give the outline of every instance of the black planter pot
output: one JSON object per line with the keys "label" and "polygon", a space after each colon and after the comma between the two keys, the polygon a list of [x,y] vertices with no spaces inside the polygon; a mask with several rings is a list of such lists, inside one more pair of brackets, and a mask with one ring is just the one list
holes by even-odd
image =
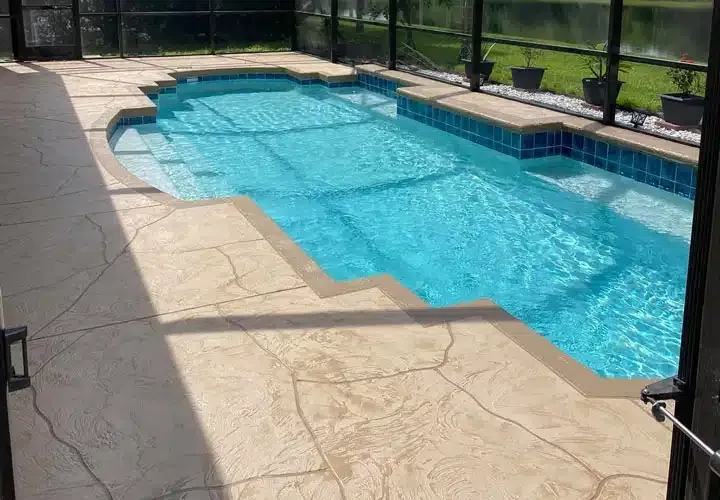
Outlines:
{"label": "black planter pot", "polygon": [[[604,106],[606,92],[607,82],[596,78],[584,78],[582,81],[585,101],[589,104],[597,106]],[[618,81],[614,89],[614,94],[616,98],[619,93],[623,83],[622,81]]]}
{"label": "black planter pot", "polygon": [[665,121],[676,125],[692,127],[699,126],[703,116],[705,99],[700,96],[684,94],[666,94],[660,96],[663,110],[663,117]]}
{"label": "black planter pot", "polygon": [[539,89],[541,83],[545,72],[545,68],[525,67],[511,67],[512,80],[514,88],[529,90],[535,90]]}
{"label": "black planter pot", "polygon": [[[480,76],[482,77],[484,82],[488,82],[494,67],[495,62],[486,60],[480,63],[479,72]],[[471,62],[466,62],[465,67],[466,77],[472,81],[472,67]]]}

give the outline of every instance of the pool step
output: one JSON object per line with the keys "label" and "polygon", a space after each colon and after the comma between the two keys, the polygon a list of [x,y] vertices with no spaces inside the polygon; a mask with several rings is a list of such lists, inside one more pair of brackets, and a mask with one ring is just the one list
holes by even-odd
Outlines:
{"label": "pool step", "polygon": [[156,158],[161,163],[171,163],[173,164],[184,163],[184,161],[180,155],[176,152],[173,146],[161,132],[157,131],[151,131],[147,132],[142,132],[139,136],[149,150]]}
{"label": "pool step", "polygon": [[154,155],[149,146],[134,127],[119,131],[112,139],[111,145],[120,164],[139,178],[163,191],[170,193],[176,193],[177,189],[175,184],[167,174],[166,170]]}
{"label": "pool step", "polygon": [[[175,185],[185,185],[184,194],[195,197],[200,196],[203,192],[192,170],[183,157],[178,152],[177,147],[186,152],[190,158],[194,157],[186,144],[177,145],[169,141],[165,135],[155,128],[148,130],[143,130],[140,134],[140,138],[163,172],[166,178],[161,181],[171,183],[173,187],[171,193],[176,194]],[[157,184],[156,187],[165,190]]]}
{"label": "pool step", "polygon": [[131,154],[136,154],[141,153],[150,154],[151,152],[146,143],[135,128],[129,128],[114,135],[110,142],[111,147],[116,155]]}
{"label": "pool step", "polygon": [[354,93],[337,93],[333,96],[344,100],[352,105],[355,110],[359,109],[365,113],[369,110],[394,119],[397,115],[396,99],[378,94],[367,92],[356,92]]}

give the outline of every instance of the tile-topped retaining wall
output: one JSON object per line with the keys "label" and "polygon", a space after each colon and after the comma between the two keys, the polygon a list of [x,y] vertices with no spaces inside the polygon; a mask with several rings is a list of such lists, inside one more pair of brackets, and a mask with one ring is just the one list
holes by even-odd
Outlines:
{"label": "tile-topped retaining wall", "polygon": [[[560,155],[654,186],[690,199],[694,199],[696,190],[696,170],[693,166],[676,162],[576,133],[559,130],[552,130],[529,133],[521,133],[436,106],[402,96],[398,96],[397,91],[401,84],[375,75],[359,72],[356,81],[328,82],[318,79],[299,79],[284,73],[243,73],[177,78],[178,83],[206,82],[240,80],[289,80],[302,86],[318,84],[331,88],[350,87],[356,86],[397,99],[397,114],[439,129],[519,159],[529,159]],[[136,125],[155,122],[155,116],[120,118],[108,131],[109,138],[119,126]],[[153,100],[157,100],[160,94],[176,93],[176,87],[161,87],[159,92],[146,94]]]}
{"label": "tile-topped retaining wall", "polygon": [[519,159],[541,158],[547,156],[562,154],[562,131],[556,131],[522,134],[463,115],[441,108],[410,99],[404,96],[398,96],[397,115],[405,116],[479,144]]}
{"label": "tile-topped retaining wall", "polygon": [[519,159],[539,158],[560,155],[639,181],[694,200],[696,188],[696,170],[693,166],[676,162],[643,152],[633,150],[619,145],[598,140],[581,134],[558,130],[529,133],[520,133],[436,106],[413,100],[401,95],[397,99],[398,115],[407,117]]}
{"label": "tile-topped retaining wall", "polygon": [[692,166],[661,158],[644,152],[632,150],[618,145],[597,140],[580,134],[563,131],[562,136],[562,155],[624,176],[654,186],[690,199],[695,199],[696,185],[696,169]]}

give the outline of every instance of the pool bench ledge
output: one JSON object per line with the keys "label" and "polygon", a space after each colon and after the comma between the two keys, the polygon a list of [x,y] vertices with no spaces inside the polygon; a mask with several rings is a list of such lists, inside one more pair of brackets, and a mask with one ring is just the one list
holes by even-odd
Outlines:
{"label": "pool bench ledge", "polygon": [[356,66],[356,71],[396,82],[402,87],[397,90],[400,95],[454,112],[522,133],[543,132],[561,130],[574,133],[580,133],[598,140],[610,142],[678,162],[698,167],[699,147],[682,144],[619,127],[604,125],[596,121],[480,92],[473,92],[459,87],[416,75],[388,69],[374,64]]}

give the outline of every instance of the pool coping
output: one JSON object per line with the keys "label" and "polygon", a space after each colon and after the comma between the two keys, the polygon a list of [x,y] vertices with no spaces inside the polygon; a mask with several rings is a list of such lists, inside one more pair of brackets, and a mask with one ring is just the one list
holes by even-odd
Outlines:
{"label": "pool coping", "polygon": [[[691,165],[697,168],[699,156],[699,146],[683,144],[629,129],[606,125],[594,120],[543,108],[527,103],[522,103],[491,94],[476,92],[447,83],[440,82],[409,73],[393,70],[373,64],[355,66],[356,71],[380,77],[401,84],[403,88],[398,88],[398,93],[414,100],[440,107],[453,112],[519,132],[525,133],[560,130],[573,133],[580,133],[598,140],[610,142],[671,160]],[[503,111],[504,107],[520,107],[530,109],[539,114],[535,117],[519,117]]]}
{"label": "pool coping", "polygon": [[[121,165],[110,148],[109,133],[121,118],[155,115],[157,108],[152,105],[111,109],[99,117],[87,131],[90,146],[100,166],[125,185],[163,205],[182,208],[231,203],[262,235],[314,292],[322,299],[376,287],[421,326],[428,327],[439,323],[478,319],[489,322],[514,342],[585,396],[591,398],[621,398],[636,399],[645,385],[655,381],[654,379],[613,379],[601,377],[576,360],[490,299],[478,299],[470,302],[442,308],[433,308],[389,274],[384,274],[347,281],[337,281],[324,272],[314,260],[247,195],[210,200],[190,201],[181,200],[150,185],[135,176]],[[245,72],[284,72],[296,78],[329,81],[353,81],[357,75],[329,75],[321,72],[286,70],[277,66],[259,65],[253,67],[198,69],[181,72],[186,75],[199,76],[226,73],[230,71]],[[174,86],[169,80],[161,80],[156,88]],[[145,92],[156,90],[151,86],[139,86]],[[168,78],[179,77],[178,72],[168,72]]]}

